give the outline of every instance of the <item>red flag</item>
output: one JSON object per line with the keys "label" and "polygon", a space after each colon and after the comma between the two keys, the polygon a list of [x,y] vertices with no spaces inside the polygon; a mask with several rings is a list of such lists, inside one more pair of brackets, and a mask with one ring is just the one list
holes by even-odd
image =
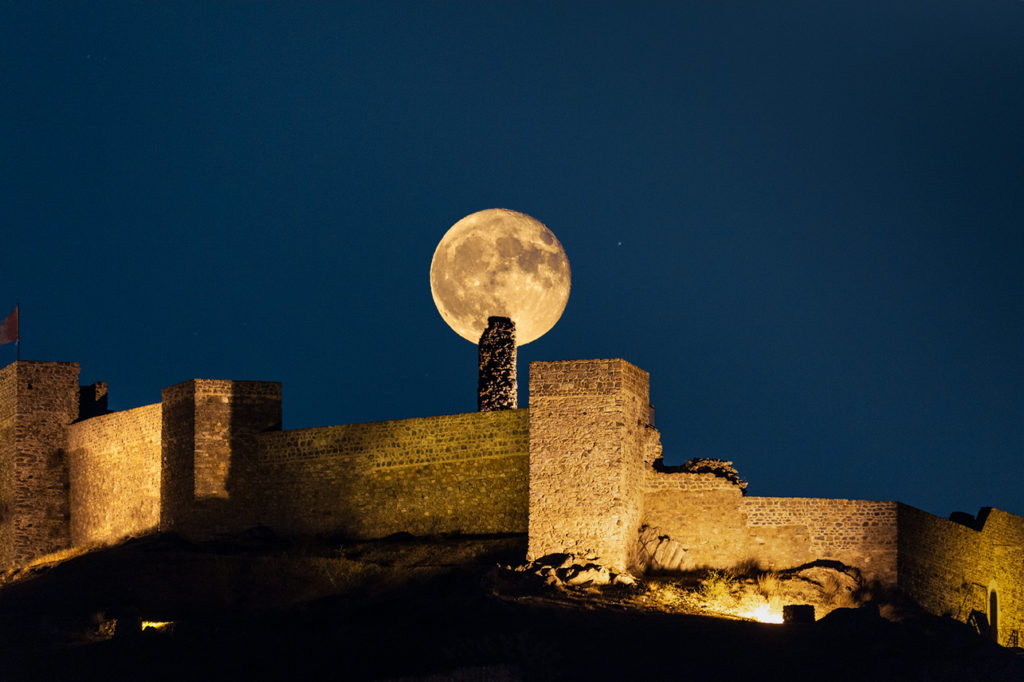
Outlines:
{"label": "red flag", "polygon": [[14,342],[19,340],[19,311],[17,305],[13,312],[6,317],[0,324],[0,345]]}

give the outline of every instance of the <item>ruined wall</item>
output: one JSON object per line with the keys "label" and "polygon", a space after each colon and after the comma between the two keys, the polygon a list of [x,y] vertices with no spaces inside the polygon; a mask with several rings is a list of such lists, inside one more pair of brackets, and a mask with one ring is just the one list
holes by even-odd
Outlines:
{"label": "ruined wall", "polygon": [[530,501],[528,558],[533,559],[551,553],[567,552],[592,557],[613,571],[631,570],[637,566],[637,540],[641,518],[646,458],[652,457],[648,374],[622,359],[555,362],[532,362],[530,368]]}
{"label": "ruined wall", "polygon": [[510,318],[493,316],[488,318],[488,324],[479,341],[478,348],[479,371],[478,376],[478,410],[482,412],[504,409],[517,409],[517,353],[515,324]]}
{"label": "ruined wall", "polygon": [[67,426],[67,450],[70,479],[71,542],[75,545],[110,541],[156,529],[159,521],[160,496],[162,407],[160,403],[95,417]]}
{"label": "ruined wall", "polygon": [[705,566],[728,567],[753,559],[766,568],[784,569],[819,559],[837,560],[860,569],[866,578],[895,583],[897,538],[896,502],[799,498],[744,497],[738,486],[712,474],[664,473],[648,472],[643,521],[682,545],[686,552],[682,570]]}
{"label": "ruined wall", "polygon": [[1024,519],[996,509],[982,509],[972,527],[932,515],[901,503],[898,507],[899,525],[898,585],[903,591],[931,612],[948,615],[965,622],[975,609],[990,617],[990,601],[993,590],[997,594],[998,618],[996,633],[999,644],[1019,646],[1024,628]]}
{"label": "ruined wall", "polygon": [[76,363],[38,362],[18,361],[0,370],[0,567],[22,565],[39,555],[65,548],[70,544],[68,481],[64,449],[64,427],[78,417],[79,388],[77,381],[80,366]]}
{"label": "ruined wall", "polygon": [[259,452],[250,475],[253,483],[249,488],[257,522],[285,533],[335,533],[358,538],[377,538],[404,531],[419,535],[442,533],[520,533],[526,530],[527,497],[528,425],[527,409],[498,411],[337,426],[263,434],[259,439]]}
{"label": "ruined wall", "polygon": [[162,432],[161,529],[207,535],[248,527],[253,524],[252,510],[248,505],[247,489],[256,483],[250,479],[259,433],[281,429],[281,388],[279,383],[196,379],[163,389]]}

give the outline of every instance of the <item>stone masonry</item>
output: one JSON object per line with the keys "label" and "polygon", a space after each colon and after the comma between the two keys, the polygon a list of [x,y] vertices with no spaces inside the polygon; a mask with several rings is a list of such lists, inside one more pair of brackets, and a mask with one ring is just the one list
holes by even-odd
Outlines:
{"label": "stone masonry", "polygon": [[647,374],[624,360],[612,360],[530,363],[530,501],[528,561],[553,553],[568,553],[592,558],[614,572],[625,572],[636,567],[642,508],[645,444],[650,411]]}
{"label": "stone masonry", "polygon": [[[108,414],[105,383],[79,388],[77,363],[17,362],[0,370],[0,568],[10,568],[70,545],[103,543],[160,529],[201,537],[262,525],[284,534],[325,534],[367,540],[405,531],[416,535],[528,532],[528,559],[567,552],[616,572],[642,572],[647,565],[664,569],[727,568],[753,560],[766,568],[787,569],[819,559],[837,560],[858,569],[865,578],[898,588],[932,612],[991,624],[992,637],[1002,645],[1019,645],[1024,618],[1024,518],[995,509],[943,519],[895,502],[804,498],[749,497],[732,467],[664,467],[659,434],[650,423],[648,374],[622,359],[530,363],[531,409],[496,409],[474,413],[281,431],[281,387],[277,383],[195,379],[164,389],[161,403]],[[508,370],[508,347],[514,352],[514,328],[497,320],[490,328],[502,353],[485,354],[482,338],[480,364]],[[514,361],[502,380],[515,391]],[[508,391],[486,391],[507,401]]]}
{"label": "stone masonry", "polygon": [[120,538],[152,531],[158,527],[160,514],[161,451],[162,437],[162,405],[159,403],[86,419],[67,426],[67,447],[70,483],[71,543],[77,546]]}
{"label": "stone masonry", "polygon": [[283,533],[325,533],[357,538],[378,538],[402,531],[424,536],[445,533],[523,533],[527,531],[528,441],[529,424],[527,410],[516,409],[335,426],[262,434],[252,476],[258,483],[248,487],[259,499],[254,501],[258,523]]}
{"label": "stone masonry", "polygon": [[21,565],[40,555],[68,547],[70,543],[68,476],[64,447],[64,428],[78,417],[78,363],[35,362],[18,361],[0,370],[0,567]]}
{"label": "stone masonry", "polygon": [[964,621],[979,613],[989,625],[991,638],[1005,646],[1022,646],[1024,631],[1024,518],[993,508],[982,508],[976,518],[960,522],[941,518],[899,503],[898,508],[899,544],[898,550],[898,588],[930,611]]}
{"label": "stone masonry", "polygon": [[161,506],[160,528],[200,534],[222,532],[249,526],[253,511],[248,502],[246,486],[255,484],[247,475],[255,458],[259,433],[281,429],[281,388],[279,382],[227,381],[195,379],[163,390]]}
{"label": "stone masonry", "polygon": [[478,410],[482,412],[507,409],[515,409],[517,405],[517,378],[516,369],[517,357],[515,324],[508,317],[488,317],[488,326],[481,336],[478,346],[479,364],[478,395]]}

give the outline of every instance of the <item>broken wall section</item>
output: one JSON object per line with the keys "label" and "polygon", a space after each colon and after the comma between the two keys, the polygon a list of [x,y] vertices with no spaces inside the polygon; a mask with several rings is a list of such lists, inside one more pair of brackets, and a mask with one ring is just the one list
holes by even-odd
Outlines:
{"label": "broken wall section", "polygon": [[667,536],[684,551],[676,554],[677,570],[690,570],[703,567],[729,568],[745,562],[755,562],[768,570],[791,568],[819,559],[835,560],[858,568],[865,578],[896,584],[896,503],[839,499],[750,497],[743,496],[742,484],[711,473],[667,473],[651,470],[646,475],[644,498],[644,524],[653,529],[658,536]]}

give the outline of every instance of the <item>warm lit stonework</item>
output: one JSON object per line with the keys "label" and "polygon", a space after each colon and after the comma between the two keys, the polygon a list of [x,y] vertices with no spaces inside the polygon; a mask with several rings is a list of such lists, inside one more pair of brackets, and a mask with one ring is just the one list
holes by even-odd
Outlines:
{"label": "warm lit stonework", "polygon": [[[281,387],[278,383],[195,379],[164,389],[160,403],[106,414],[106,385],[79,387],[77,363],[16,362],[0,370],[0,568],[21,566],[43,553],[165,529],[199,537],[262,525],[282,534],[335,533],[355,538],[378,538],[402,531],[418,535],[528,533],[530,559],[566,551],[616,572],[733,566],[749,559],[776,571],[824,558],[854,567],[867,579],[897,588],[933,613],[994,624],[994,638],[1003,645],[1017,645],[1024,621],[1024,518],[992,508],[946,520],[896,502],[747,496],[739,480],[722,472],[694,473],[662,465],[660,435],[651,423],[648,373],[621,359],[530,363],[530,409],[512,409],[287,431],[281,430]],[[747,617],[776,621],[780,614],[753,607]]]}

